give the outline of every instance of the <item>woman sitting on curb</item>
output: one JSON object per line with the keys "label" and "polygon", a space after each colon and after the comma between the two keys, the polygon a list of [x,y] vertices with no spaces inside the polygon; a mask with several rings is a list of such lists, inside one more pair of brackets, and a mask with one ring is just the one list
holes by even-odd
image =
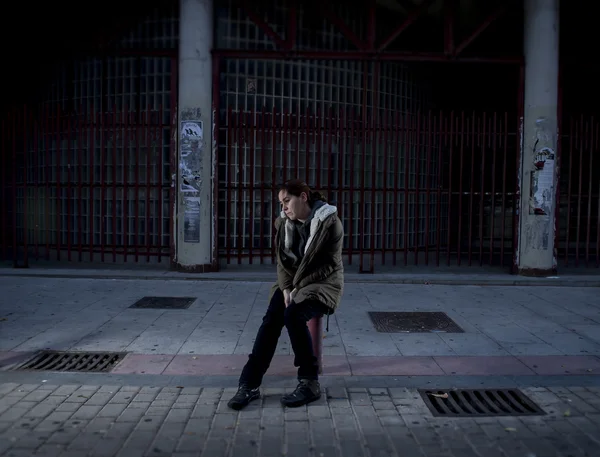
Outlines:
{"label": "woman sitting on curb", "polygon": [[240,410],[256,399],[260,398],[259,388],[272,360],[283,326],[287,328],[295,357],[294,364],[298,369],[299,383],[294,392],[283,396],[280,401],[284,406],[295,407],[307,404],[320,398],[321,391],[318,379],[318,361],[314,353],[311,336],[306,323],[315,317],[333,313],[339,305],[343,292],[344,275],[342,258],[343,226],[337,214],[337,207],[327,204],[321,193],[311,191],[307,184],[299,180],[290,180],[280,187],[278,197],[282,207],[281,215],[275,222],[276,233],[275,240],[277,268],[277,283],[272,287],[269,305],[258,332],[252,351],[239,379],[239,389],[227,405],[233,409]]}

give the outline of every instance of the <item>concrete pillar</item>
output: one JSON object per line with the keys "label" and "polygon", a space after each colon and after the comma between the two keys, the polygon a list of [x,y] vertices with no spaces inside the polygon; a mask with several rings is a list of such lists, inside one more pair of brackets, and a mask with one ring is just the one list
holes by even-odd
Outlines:
{"label": "concrete pillar", "polygon": [[180,270],[201,272],[213,270],[213,186],[212,113],[212,66],[211,51],[213,44],[213,9],[212,0],[180,0],[180,14],[178,119],[178,163],[176,211],[174,232],[176,236],[176,250],[175,267]]}
{"label": "concrete pillar", "polygon": [[521,203],[519,214],[519,236],[516,262],[519,274],[538,276],[550,275],[556,272],[557,262],[554,241],[556,235],[555,216],[557,209],[556,193],[558,164],[556,159],[559,54],[559,0],[525,0],[524,43],[525,69],[524,100],[524,115],[521,126],[522,142],[520,176]]}

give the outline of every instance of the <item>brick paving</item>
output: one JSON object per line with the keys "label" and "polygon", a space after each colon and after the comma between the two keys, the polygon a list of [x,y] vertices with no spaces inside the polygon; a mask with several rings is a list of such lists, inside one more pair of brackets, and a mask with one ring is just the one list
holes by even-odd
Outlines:
{"label": "brick paving", "polygon": [[101,385],[0,384],[0,456],[5,457],[37,456],[160,457],[224,456],[235,457],[269,456],[328,457],[390,456],[445,457],[555,457],[596,456],[600,454],[600,387],[535,387],[521,389],[547,413],[542,416],[515,417],[449,418],[433,417],[414,388],[361,388],[328,387],[320,401],[298,409],[284,409],[278,399],[289,388],[263,388],[263,398],[239,413],[228,409],[225,403],[234,392],[234,388],[168,387]]}

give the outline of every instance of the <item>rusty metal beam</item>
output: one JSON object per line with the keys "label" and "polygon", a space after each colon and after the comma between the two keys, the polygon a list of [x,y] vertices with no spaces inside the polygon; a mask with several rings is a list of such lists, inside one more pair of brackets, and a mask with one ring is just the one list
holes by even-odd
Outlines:
{"label": "rusty metal beam", "polygon": [[278,33],[274,31],[272,27],[268,24],[260,17],[253,11],[246,0],[238,0],[239,7],[245,11],[249,19],[261,30],[268,36],[273,40],[277,48],[282,49],[288,49],[288,42],[280,37]]}
{"label": "rusty metal beam", "polygon": [[507,64],[519,64],[523,62],[523,57],[519,56],[495,57],[471,57],[457,58],[440,53],[408,52],[391,52],[381,53],[366,51],[284,51],[241,50],[223,49],[216,49],[212,52],[220,57],[246,59],[250,58],[270,60],[347,60],[370,61],[400,61],[433,62],[484,63]]}
{"label": "rusty metal beam", "polygon": [[289,0],[289,14],[288,29],[286,37],[287,47],[290,50],[295,49],[296,45],[297,27],[297,0]]}
{"label": "rusty metal beam", "polygon": [[456,0],[444,0],[444,53],[449,56],[454,56],[455,52],[454,26],[455,22]]}
{"label": "rusty metal beam", "polygon": [[373,51],[371,50],[375,50],[376,34],[376,0],[369,0],[368,5],[368,14],[367,37],[367,49]]}
{"label": "rusty metal beam", "polygon": [[422,15],[436,0],[424,0],[421,4],[412,11],[401,25],[395,30],[382,42],[378,48],[378,51],[381,52],[387,48],[399,35]]}
{"label": "rusty metal beam", "polygon": [[326,19],[327,19],[339,29],[345,37],[353,43],[357,48],[361,50],[366,49],[368,45],[364,43],[336,13],[331,10],[330,4],[327,0],[323,0],[321,3],[322,12]]}
{"label": "rusty metal beam", "polygon": [[471,35],[466,38],[460,43],[456,49],[455,54],[457,56],[468,46],[488,27],[496,20],[505,13],[507,8],[506,4],[502,4],[493,11],[490,15],[485,18],[479,26],[475,29]]}

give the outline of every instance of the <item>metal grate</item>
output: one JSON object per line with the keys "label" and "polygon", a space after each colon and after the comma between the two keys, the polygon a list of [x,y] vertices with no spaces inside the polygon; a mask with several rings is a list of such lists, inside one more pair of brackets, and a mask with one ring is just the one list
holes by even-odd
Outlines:
{"label": "metal grate", "polygon": [[518,389],[491,389],[489,390],[461,390],[441,391],[419,390],[420,395],[434,416],[451,417],[466,417],[513,416],[522,416],[545,415],[543,410]]}
{"label": "metal grate", "polygon": [[124,357],[126,353],[106,352],[71,352],[49,351],[44,351],[37,354],[27,361],[15,368],[14,371],[22,370],[43,371],[70,372],[110,372]]}
{"label": "metal grate", "polygon": [[187,309],[196,299],[196,297],[144,297],[133,304],[130,308],[153,309]]}
{"label": "metal grate", "polygon": [[449,318],[444,312],[368,312],[376,331],[384,333],[465,333],[451,318]]}

